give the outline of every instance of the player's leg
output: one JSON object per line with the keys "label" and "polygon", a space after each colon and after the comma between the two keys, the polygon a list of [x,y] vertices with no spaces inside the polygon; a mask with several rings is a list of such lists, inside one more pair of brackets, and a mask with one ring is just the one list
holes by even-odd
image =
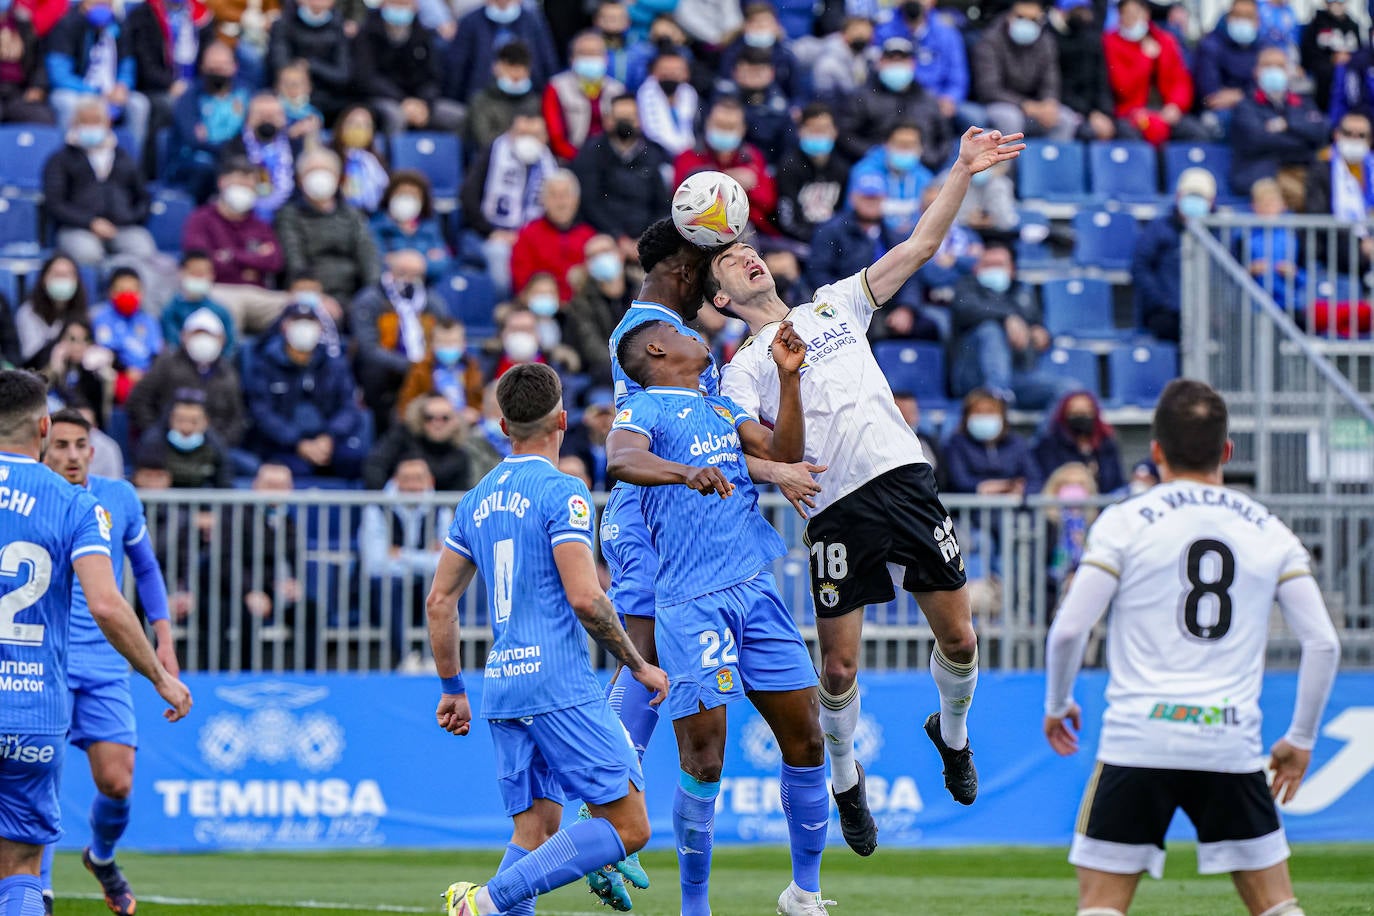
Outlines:
{"label": "player's leg", "polygon": [[42,884],[39,875],[43,846],[0,838],[0,916],[43,916],[45,909]]}
{"label": "player's leg", "polygon": [[[534,798],[529,808],[513,816],[514,830],[497,871],[497,876],[517,864],[556,833],[561,823],[563,808],[561,804],[546,798]],[[505,916],[532,916],[535,912],[535,900],[531,898],[514,905],[505,912]]]}
{"label": "player's leg", "polygon": [[53,891],[52,872],[55,855],[55,844],[47,844],[43,849],[40,867],[40,879],[43,890],[46,912],[52,912],[52,907],[55,896]]}
{"label": "player's leg", "polygon": [[45,906],[40,871],[43,848],[60,838],[58,784],[65,748],[65,737],[56,736],[0,735],[0,744],[6,745],[6,754],[0,756],[0,916],[43,916]]}
{"label": "player's leg", "polygon": [[75,691],[69,741],[86,750],[96,790],[90,812],[91,842],[82,855],[83,864],[99,880],[107,905],[113,913],[126,916],[135,912],[137,901],[127,880],[115,862],[116,845],[128,826],[137,733],[128,675],[121,677],[82,680]]}
{"label": "player's leg", "polygon": [[1086,788],[1077,819],[1068,861],[1077,868],[1079,883],[1079,916],[1110,916],[1127,912],[1142,873],[1148,873],[1157,879],[1162,878],[1165,859],[1164,838],[1178,804],[1178,771],[1115,766],[1098,762]]}
{"label": "player's leg", "polygon": [[1077,916],[1124,916],[1129,908],[1142,873],[1126,874],[1117,874],[1080,867],[1076,869],[1079,886],[1079,898]]}
{"label": "player's leg", "polygon": [[674,838],[679,864],[682,916],[710,916],[709,879],[713,846],[715,803],[719,794],[727,727],[726,705],[707,709],[699,705],[699,712],[674,720],[673,725],[679,749],[679,783],[674,794],[673,811]]}
{"label": "player's leg", "polygon": [[[607,693],[613,710],[624,726],[634,744],[637,756],[641,760],[659,720],[658,708],[650,704],[654,694],[622,669],[617,673]],[[631,641],[650,664],[657,664],[657,651],[655,641],[655,622],[653,617],[627,614],[624,618],[624,627]]]}
{"label": "player's leg", "polygon": [[1263,771],[1240,774],[1200,772],[1187,772],[1181,804],[1198,832],[1198,869],[1201,874],[1231,873],[1235,885],[1252,916],[1289,916],[1303,912],[1296,902],[1287,863],[1291,852]]}

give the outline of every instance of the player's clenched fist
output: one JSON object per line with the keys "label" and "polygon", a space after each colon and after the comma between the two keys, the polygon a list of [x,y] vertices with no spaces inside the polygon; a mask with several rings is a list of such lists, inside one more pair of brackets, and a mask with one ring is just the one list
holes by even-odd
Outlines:
{"label": "player's clenched fist", "polygon": [[717,494],[722,498],[727,497],[733,493],[734,486],[717,467],[704,466],[702,467],[691,467],[684,481],[686,486],[703,495]]}
{"label": "player's clenched fist", "polygon": [[654,692],[654,696],[649,701],[650,706],[658,706],[666,699],[669,691],[669,679],[666,673],[659,667],[646,664],[639,670],[632,672],[635,679],[649,690]]}
{"label": "player's clenched fist", "polygon": [[779,369],[786,372],[794,373],[799,371],[805,359],[807,348],[805,341],[796,332],[791,321],[783,321],[771,345],[772,356]]}
{"label": "player's clenched fist", "polygon": [[189,689],[179,680],[169,675],[165,681],[159,683],[156,688],[159,694],[168,704],[171,708],[163,712],[164,717],[170,722],[175,722],[185,717],[190,711],[192,704],[192,698]]}
{"label": "player's clenched fist", "polygon": [[467,735],[470,729],[471,713],[469,702],[466,695],[453,695],[445,694],[441,698],[436,711],[436,719],[439,726],[451,734],[461,736]]}

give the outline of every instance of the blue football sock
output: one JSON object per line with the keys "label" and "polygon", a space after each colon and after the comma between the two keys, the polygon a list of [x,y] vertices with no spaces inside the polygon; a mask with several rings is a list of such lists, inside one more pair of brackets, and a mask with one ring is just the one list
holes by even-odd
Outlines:
{"label": "blue football sock", "polygon": [[36,875],[19,874],[0,880],[0,916],[44,916],[44,907],[42,893],[42,883]]}
{"label": "blue football sock", "polygon": [[709,879],[712,851],[715,804],[721,783],[702,783],[684,772],[680,772],[679,785],[674,798],[673,813],[674,834],[679,858],[681,893],[681,916],[710,916]]}
{"label": "blue football sock", "polygon": [[49,891],[53,889],[52,878],[52,869],[55,852],[55,844],[50,844],[44,847],[41,861],[40,872],[40,879],[42,887],[45,891]]}
{"label": "blue football sock", "polygon": [[659,710],[649,704],[654,694],[636,680],[627,669],[623,669],[607,693],[610,705],[630,736],[641,764],[650,739],[659,720]]}
{"label": "blue football sock", "polygon": [[829,806],[824,765],[812,767],[794,767],[782,764],[780,794],[782,807],[788,824],[793,880],[801,890],[812,893],[820,892],[820,872],[821,856],[825,847],[829,817]]}
{"label": "blue football sock", "polygon": [[98,792],[93,800],[90,816],[90,824],[92,831],[91,858],[99,864],[108,864],[115,857],[115,845],[126,830],[130,817],[130,803],[128,799],[115,799]]}
{"label": "blue football sock", "polygon": [[486,886],[494,904],[502,912],[508,913],[521,902],[580,879],[589,872],[622,859],[626,854],[624,846],[615,828],[605,818],[594,818],[575,822],[556,834],[518,862],[499,872]]}
{"label": "blue football sock", "polygon": [[[508,869],[529,855],[529,851],[513,843],[509,843],[498,870],[498,874]],[[535,898],[522,901],[503,911],[499,916],[532,916],[535,912]]]}

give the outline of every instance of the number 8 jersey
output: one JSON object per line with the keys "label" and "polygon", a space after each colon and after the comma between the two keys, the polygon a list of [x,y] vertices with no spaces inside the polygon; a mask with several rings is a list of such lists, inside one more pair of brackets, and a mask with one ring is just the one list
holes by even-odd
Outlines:
{"label": "number 8 jersey", "polygon": [[88,491],[70,484],[52,470],[24,456],[0,452],[0,734],[59,735],[68,731],[67,653],[73,582],[73,561],[90,554],[110,555],[110,518]]}
{"label": "number 8 jersey", "polygon": [[1233,489],[1181,480],[1159,485],[1143,495],[1106,509],[1091,528],[1082,562],[1104,570],[1120,580],[1109,616],[1107,648],[1110,677],[1098,760],[1113,765],[1242,773],[1262,769],[1260,696],[1270,622],[1279,583],[1311,574],[1308,553],[1294,534],[1258,502]]}

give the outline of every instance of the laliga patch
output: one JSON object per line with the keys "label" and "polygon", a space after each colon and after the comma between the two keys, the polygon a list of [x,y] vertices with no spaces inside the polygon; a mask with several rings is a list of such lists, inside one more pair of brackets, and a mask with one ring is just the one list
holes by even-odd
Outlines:
{"label": "laliga patch", "polygon": [[98,524],[99,532],[103,540],[110,541],[112,529],[112,519],[109,513],[103,506],[97,505],[95,509],[95,516]]}
{"label": "laliga patch", "polygon": [[716,677],[719,692],[730,692],[734,687],[734,681],[732,669],[724,668],[717,672]]}
{"label": "laliga patch", "polygon": [[731,411],[727,407],[719,405],[714,405],[713,408],[718,415],[733,425],[734,420],[734,416]]}
{"label": "laliga patch", "polygon": [[573,495],[568,499],[569,521],[570,526],[582,530],[590,530],[591,522],[591,513],[589,505],[584,498],[578,495]]}
{"label": "laliga patch", "polygon": [[617,424],[626,423],[630,421],[632,416],[632,411],[628,407],[620,411],[615,418],[614,423]]}

